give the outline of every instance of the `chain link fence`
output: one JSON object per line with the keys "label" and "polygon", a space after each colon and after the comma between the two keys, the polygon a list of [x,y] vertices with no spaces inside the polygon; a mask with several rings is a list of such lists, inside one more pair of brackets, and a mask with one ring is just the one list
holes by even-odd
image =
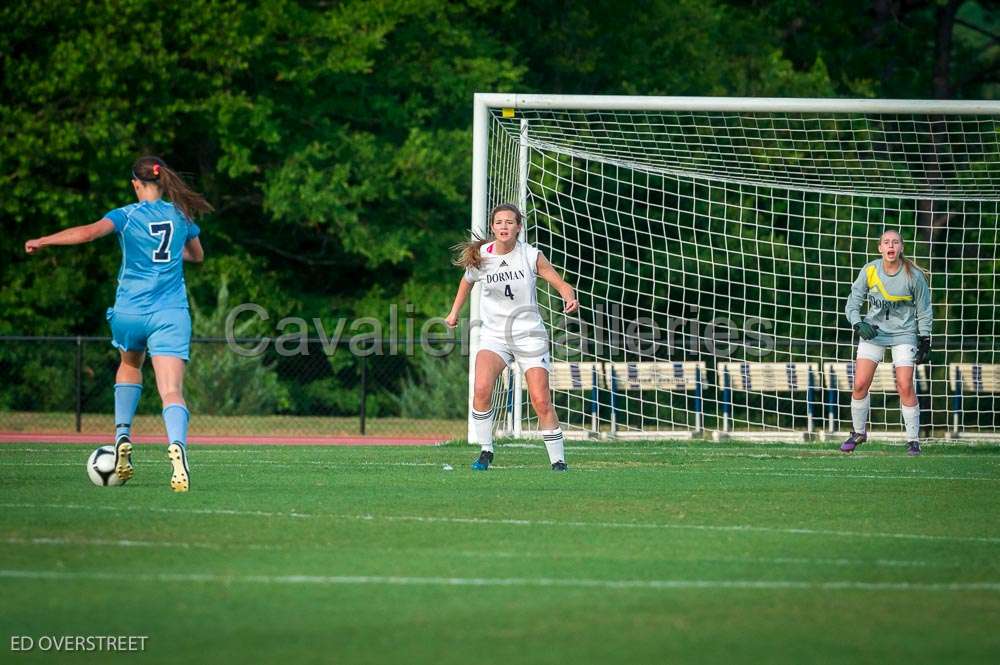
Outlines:
{"label": "chain link fence", "polygon": [[[185,397],[192,414],[191,435],[206,436],[277,437],[290,436],[429,438],[443,440],[465,436],[469,360],[456,340],[345,340],[337,342],[286,336],[271,340],[267,338],[236,339],[232,345],[224,338],[193,338],[184,384]],[[119,356],[107,337],[46,337],[0,336],[0,433],[105,434],[113,430],[114,386]],[[163,435],[160,400],[149,361],[143,373],[144,389],[132,430],[138,435]]]}
{"label": "chain link fence", "polygon": [[[192,414],[191,432],[194,437],[226,437],[286,440],[298,437],[357,437],[398,441],[463,439],[467,436],[468,365],[467,347],[455,339],[374,340],[357,338],[335,342],[288,335],[275,338],[244,338],[230,343],[224,338],[193,338],[183,391]],[[107,337],[58,337],[0,336],[0,435],[109,435],[113,428],[115,374],[120,358]],[[620,428],[655,432],[657,423],[669,423],[673,429],[695,430],[693,396],[687,393],[646,391],[638,395],[606,386],[594,391],[554,390],[553,401],[565,429],[606,435],[612,421]],[[923,436],[937,438],[948,432],[960,403],[963,434],[995,435],[1000,424],[1000,396],[994,393],[952,395],[945,365],[925,366],[919,375]],[[807,398],[733,393],[731,409],[738,429],[754,416],[771,425],[806,429]],[[138,436],[164,436],[161,405],[151,367],[143,373],[144,389],[132,430]],[[526,393],[515,396],[508,376],[501,376],[493,401],[500,436],[514,432],[512,416],[516,399],[522,399],[525,430],[536,426]],[[849,425],[849,390],[830,391],[817,384],[811,398],[815,429],[825,429],[831,409],[839,426]],[[703,427],[711,431],[722,426],[717,412],[722,393],[709,365],[699,404],[706,404]],[[877,393],[873,401],[872,422],[892,429],[899,426],[897,398]]]}

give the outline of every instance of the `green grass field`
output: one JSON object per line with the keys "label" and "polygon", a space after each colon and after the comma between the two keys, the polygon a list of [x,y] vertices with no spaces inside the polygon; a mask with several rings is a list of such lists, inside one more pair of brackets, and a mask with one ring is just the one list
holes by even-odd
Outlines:
{"label": "green grass field", "polygon": [[851,457],[817,445],[568,443],[569,474],[552,473],[539,446],[498,446],[496,467],[483,474],[469,470],[473,449],[458,445],[428,448],[202,447],[191,450],[193,490],[184,496],[168,491],[169,468],[160,447],[136,446],[136,477],[122,489],[91,486],[83,469],[89,446],[0,445],[3,469],[0,528],[3,662],[108,662],[104,653],[10,653],[10,635],[145,635],[146,651],[117,658],[160,663],[831,663],[983,663],[1000,661],[1000,510],[1000,447],[930,446],[920,458],[907,458],[900,447],[866,446]]}

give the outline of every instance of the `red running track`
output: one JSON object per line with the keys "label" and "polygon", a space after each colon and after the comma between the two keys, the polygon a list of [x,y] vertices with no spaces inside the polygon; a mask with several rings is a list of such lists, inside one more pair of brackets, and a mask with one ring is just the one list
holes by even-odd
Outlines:
{"label": "red running track", "polygon": [[[196,445],[280,445],[303,446],[424,446],[435,445],[448,439],[445,437],[398,437],[346,436],[189,436],[189,443]],[[97,434],[48,434],[0,431],[0,444],[9,443],[111,444],[111,437]],[[159,436],[138,436],[133,439],[133,443],[148,444],[166,444],[165,438]]]}

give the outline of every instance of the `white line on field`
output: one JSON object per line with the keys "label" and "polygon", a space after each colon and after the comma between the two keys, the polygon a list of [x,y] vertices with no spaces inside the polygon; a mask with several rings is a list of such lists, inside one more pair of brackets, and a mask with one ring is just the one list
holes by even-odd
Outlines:
{"label": "white line on field", "polygon": [[[577,456],[620,456],[635,457],[677,455],[701,455],[706,462],[718,458],[781,459],[808,460],[823,458],[832,458],[846,459],[845,455],[836,449],[767,448],[767,451],[785,452],[794,454],[779,454],[736,447],[724,448],[714,448],[708,444],[698,447],[665,447],[660,449],[619,447],[611,443],[606,449],[598,449],[591,447],[567,446],[566,450]],[[1000,461],[982,456],[976,458],[966,454],[942,454],[926,454],[921,460],[922,465],[938,459],[975,459],[977,464],[992,466],[1000,465]],[[198,456],[246,456],[249,451],[241,449],[204,447],[197,446],[192,454]],[[911,458],[892,452],[871,451],[852,454],[854,459],[873,459],[912,462]],[[54,450],[50,448],[21,448],[10,446],[0,446],[0,454],[19,452],[56,454],[76,453],[76,451]],[[336,455],[344,455],[344,450],[335,446],[326,447],[318,446],[310,449],[310,454],[316,456],[328,451]],[[544,449],[540,444],[499,444],[500,452],[505,448]],[[451,449],[436,448],[420,451],[425,454],[434,454],[441,457],[452,452]],[[43,463],[20,462],[25,465],[43,465]],[[367,462],[373,465],[388,465],[380,462]],[[323,460],[313,460],[313,464],[323,464]],[[259,454],[258,448],[252,454]],[[468,451],[459,451],[464,454]]]}
{"label": "white line on field", "polygon": [[[223,575],[206,573],[172,574],[167,573],[153,574],[131,572],[128,577],[130,582],[172,583],[177,582],[193,583],[303,585],[333,586],[338,585],[450,586],[487,587],[544,587],[662,590],[705,589],[771,590],[789,589],[800,590],[923,591],[958,592],[965,591],[979,591],[1000,592],[1000,582],[958,582],[944,583],[837,581],[813,582],[786,580],[699,580],[677,579],[644,580],[638,579],[612,580],[577,578],[479,578],[392,576],[240,575]],[[121,580],[120,574],[96,571],[65,572],[0,569],[0,578],[38,580]]]}
{"label": "white line on field", "polygon": [[[533,520],[529,519],[386,515],[355,515],[328,513],[308,513],[296,511],[281,512],[250,510],[195,508],[166,508],[133,506],[126,509],[134,511],[142,510],[160,513],[292,518],[301,519],[321,518],[366,521],[392,521],[422,523],[558,527],[657,530],[693,530],[715,532],[777,533],[795,535],[847,537],[852,538],[878,538],[951,542],[976,542],[994,544],[1000,543],[1000,537],[984,536],[954,536],[882,532],[871,532],[802,528],[788,528],[745,525],[713,525],[670,523],[565,521],[547,519]],[[1,503],[0,507],[32,509],[46,508],[57,509],[107,510],[119,512],[124,509],[120,506],[64,504]]]}
{"label": "white line on field", "polygon": [[[685,529],[707,531],[779,533],[786,534],[873,538],[908,539],[944,541],[1000,543],[1000,537],[973,537],[875,532],[862,532],[800,528],[782,528],[745,525],[714,525],[646,523],[592,522],[544,520],[433,517],[421,516],[365,516],[356,516],[357,519],[423,522],[433,523],[438,522],[470,524],[496,524],[520,526],[561,526],[589,528],[636,529]],[[347,518],[352,516],[341,516]]]}
{"label": "white line on field", "polygon": [[[928,475],[918,470],[909,475],[894,475],[879,473],[864,474],[844,473],[847,467],[810,467],[785,471],[769,471],[751,467],[731,469],[707,469],[680,467],[669,464],[646,462],[644,466],[675,473],[683,473],[807,477],[878,479],[903,480],[945,480],[954,481],[969,480],[1000,481],[1000,476],[969,475],[961,476],[950,476]],[[202,466],[247,467],[262,465],[282,467],[293,467],[307,465],[323,468],[349,469],[359,467],[440,467],[441,462],[370,462],[366,461],[337,463],[309,460],[291,462],[279,460],[255,460],[251,462],[201,462]],[[617,462],[603,463],[591,462],[604,466],[580,469],[592,471],[619,468],[632,468],[626,460]],[[541,467],[534,465],[509,465],[497,464],[496,469],[536,469]],[[40,465],[62,465],[75,466],[75,463],[36,463]],[[834,473],[815,473],[818,471],[830,471]]]}
{"label": "white line on field", "polygon": [[149,512],[180,514],[195,514],[264,517],[291,517],[295,518],[332,517],[338,517],[334,515],[308,514],[293,511],[287,512],[274,512],[251,510],[219,509],[196,509],[168,508],[124,506],[69,504],[48,504],[4,503],[0,507],[25,508],[81,509],[90,511],[103,510],[119,512],[124,510],[128,511],[145,510]]}
{"label": "white line on field", "polygon": [[[610,455],[625,453],[632,455],[660,455],[678,453],[723,457],[746,457],[799,459],[824,457],[844,459],[850,457],[841,452],[837,444],[831,444],[827,447],[810,447],[806,444],[787,446],[764,446],[756,447],[720,446],[710,443],[695,445],[674,445],[666,444],[658,448],[649,446],[631,447],[610,443],[605,446],[582,446],[566,445],[565,450],[581,454]],[[850,455],[856,458],[880,458],[913,461],[909,457],[896,451],[868,450]],[[922,457],[923,460],[946,458],[980,459],[972,454],[940,453],[935,452]],[[506,444],[502,443],[495,444],[499,450],[512,448],[535,449],[544,449],[543,444]],[[899,451],[903,450],[902,444],[890,444]],[[772,453],[796,453],[793,455],[777,455]],[[985,452],[978,457],[987,457]],[[948,447],[956,444],[943,444]],[[988,458],[980,461],[988,462]]]}
{"label": "white line on field", "polygon": [[[41,546],[81,546],[104,547],[133,548],[169,548],[192,549],[208,549],[217,550],[230,547],[230,545],[216,543],[194,542],[156,541],[125,539],[99,539],[48,537],[39,537],[27,538],[9,537],[1,541],[5,544]],[[239,544],[232,546],[239,549],[262,550],[271,550],[282,549],[276,546],[261,544]]]}
{"label": "white line on field", "polygon": [[[1000,477],[975,475],[959,476],[948,476],[928,475],[917,472],[907,475],[891,475],[887,473],[860,474],[854,473],[842,473],[843,468],[806,468],[787,471],[767,471],[751,467],[736,469],[690,468],[655,462],[647,462],[640,466],[631,465],[625,461],[600,463],[595,467],[576,467],[577,471],[595,472],[618,469],[655,469],[666,473],[774,477],[829,478],[836,479],[917,480],[964,481],[977,481],[1000,482]],[[251,462],[200,462],[197,466],[236,468],[259,468],[263,466],[287,468],[310,466],[320,469],[343,469],[393,467],[439,467],[441,462],[373,462],[365,461],[338,463],[309,460],[290,462],[286,461],[257,459]],[[78,462],[21,462],[19,466],[34,467],[69,467],[78,466]],[[544,468],[537,465],[515,465],[495,464],[495,469],[502,470]],[[817,471],[833,471],[836,473],[814,473]]]}
{"label": "white line on field", "polygon": [[[977,481],[988,481],[995,482],[1000,481],[1000,477],[982,476],[962,476],[906,475],[839,473],[812,473],[810,468],[795,472],[767,471],[755,469],[698,469],[678,468],[667,465],[657,465],[656,470],[671,473],[684,473],[735,476],[822,478],[835,479],[846,479],[909,480]],[[598,469],[579,469],[593,471]]]}
{"label": "white line on field", "polygon": [[[786,564],[815,566],[866,567],[955,567],[967,564],[910,560],[782,557],[739,557],[683,558],[657,557],[654,561],[681,564],[762,564],[775,565]],[[292,549],[291,545],[157,541],[122,539],[117,540],[74,538],[35,537],[30,538],[9,537],[1,541],[5,544],[29,546],[51,546],[137,548],[225,549],[268,550],[278,551]],[[635,556],[614,556],[599,552],[588,555],[578,551],[570,555],[535,552],[509,552],[490,550],[467,550],[444,548],[417,549],[406,550],[415,554],[440,554],[476,558],[483,560],[532,558],[539,559],[558,557],[568,559],[605,559],[636,561],[650,561],[649,557]],[[305,541],[296,543],[296,548],[334,548],[343,547],[342,543]],[[377,548],[381,551],[389,551],[395,548]]]}
{"label": "white line on field", "polygon": [[[294,461],[266,460],[256,459],[251,462],[238,462],[216,461],[211,462],[199,461],[197,466],[224,467],[249,467],[271,466],[288,467],[315,466],[323,468],[346,468],[391,466],[402,467],[422,467],[427,466],[440,467],[443,462],[373,462],[365,461],[334,463],[311,460]],[[67,467],[81,466],[79,462],[19,462],[18,466]],[[160,460],[152,460],[156,462]]]}
{"label": "white line on field", "polygon": [[710,561],[733,563],[739,563],[743,562],[767,564],[797,564],[815,566],[829,565],[836,566],[847,566],[904,567],[949,567],[953,565],[945,562],[934,562],[922,560],[897,560],[881,559],[865,560],[861,559],[829,558],[779,557],[772,558],[726,557],[728,558],[708,559]]}

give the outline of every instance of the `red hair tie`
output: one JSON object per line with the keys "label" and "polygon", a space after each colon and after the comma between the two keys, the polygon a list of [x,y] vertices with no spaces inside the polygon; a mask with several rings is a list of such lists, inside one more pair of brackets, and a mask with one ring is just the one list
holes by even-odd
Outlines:
{"label": "red hair tie", "polygon": [[160,173],[160,168],[159,164],[154,164],[152,167],[153,174],[155,177],[159,177]]}

